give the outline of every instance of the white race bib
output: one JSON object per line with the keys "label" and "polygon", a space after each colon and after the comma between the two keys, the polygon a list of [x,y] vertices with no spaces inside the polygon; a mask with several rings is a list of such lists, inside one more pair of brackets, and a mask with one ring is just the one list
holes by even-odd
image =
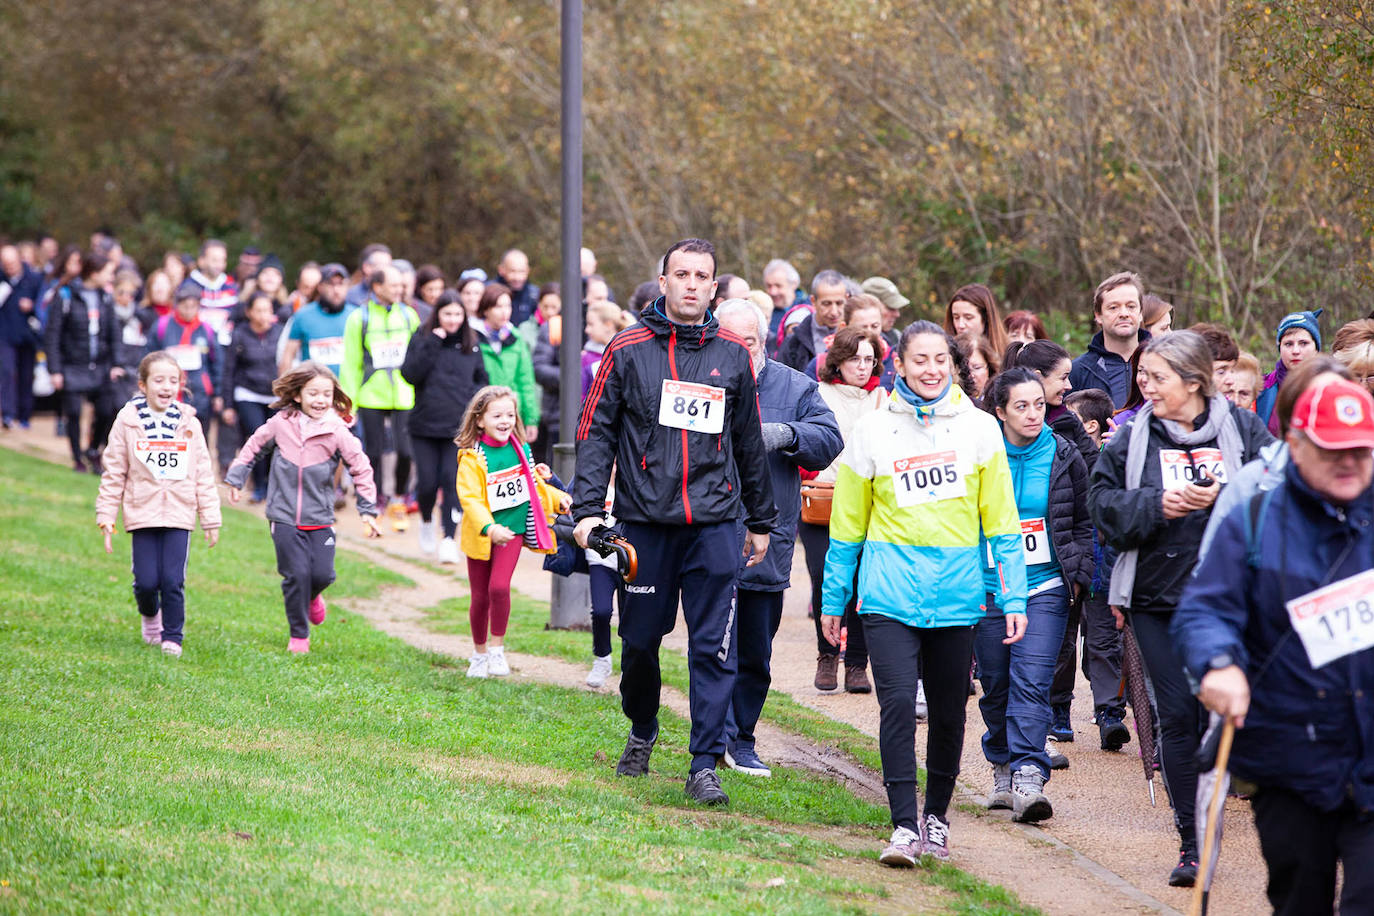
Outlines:
{"label": "white race bib", "polygon": [[182,440],[150,440],[140,439],[135,441],[135,457],[159,480],[183,480],[187,477],[189,461],[189,442]]}
{"label": "white race bib", "polygon": [[333,366],[342,365],[344,352],[344,341],[342,337],[330,337],[308,340],[308,347],[309,359]]}
{"label": "white race bib", "polygon": [[932,502],[963,497],[967,493],[964,475],[959,467],[956,450],[949,450],[895,460],[893,468],[893,482],[896,502],[899,507],[912,507]]}
{"label": "white race bib", "polygon": [[1312,667],[1316,669],[1344,656],[1374,647],[1374,570],[1368,570],[1286,602],[1292,626],[1302,641]]}
{"label": "white race bib", "polygon": [[166,348],[183,372],[190,372],[199,371],[203,364],[202,354],[199,348],[193,345],[179,345]]}
{"label": "white race bib", "polygon": [[13,287],[6,281],[0,281],[0,302],[4,302],[8,297]]}
{"label": "white race bib", "polygon": [[123,328],[122,335],[123,345],[135,347],[142,347],[146,345],[146,335],[144,334],[140,325],[135,319],[126,323]]}
{"label": "white race bib", "polygon": [[1041,518],[1021,520],[1021,532],[1026,565],[1029,566],[1048,563],[1052,561],[1049,536],[1045,518]]}
{"label": "white race bib", "polygon": [[[404,339],[394,341],[385,341],[372,343],[369,347],[372,357],[373,366],[377,369],[398,369],[404,361],[407,343]],[[315,346],[312,341],[312,353]]]}
{"label": "white race bib", "polygon": [[1220,484],[1228,482],[1221,451],[1218,447],[1192,449],[1192,460],[1190,461],[1188,451],[1180,449],[1160,449],[1159,454],[1161,477],[1165,491],[1179,489],[1199,480],[1199,472],[1205,469],[1206,473]]}
{"label": "white race bib", "polygon": [[520,466],[515,466],[487,476],[487,484],[489,508],[493,511],[514,508],[529,502],[530,496],[526,479]]}
{"label": "white race bib", "polygon": [[660,405],[658,421],[660,425],[701,433],[722,434],[726,392],[724,388],[665,379],[662,384]]}

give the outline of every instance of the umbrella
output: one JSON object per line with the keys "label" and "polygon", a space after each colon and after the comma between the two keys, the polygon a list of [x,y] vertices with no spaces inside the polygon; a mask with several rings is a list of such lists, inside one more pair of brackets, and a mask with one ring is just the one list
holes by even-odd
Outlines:
{"label": "umbrella", "polygon": [[1223,807],[1231,781],[1227,767],[1235,730],[1234,719],[1223,719],[1213,712],[1208,732],[1204,737],[1198,752],[1200,768],[1196,800],[1197,810],[1205,813],[1205,818],[1197,820],[1198,842],[1202,852],[1199,864],[1201,873],[1195,884],[1189,916],[1204,916],[1207,910],[1208,897],[1220,851],[1223,829]]}
{"label": "umbrella", "polygon": [[1132,629],[1128,624],[1122,630],[1122,679],[1118,697],[1127,696],[1135,721],[1140,753],[1152,805],[1155,806],[1154,763],[1156,753],[1154,716],[1143,659]]}

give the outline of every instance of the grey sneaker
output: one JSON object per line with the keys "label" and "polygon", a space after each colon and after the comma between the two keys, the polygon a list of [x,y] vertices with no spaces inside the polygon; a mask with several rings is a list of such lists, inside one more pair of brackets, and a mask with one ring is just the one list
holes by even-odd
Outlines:
{"label": "grey sneaker", "polygon": [[920,722],[924,722],[928,720],[928,706],[925,693],[923,680],[918,680],[918,684],[915,705],[915,713],[916,721]]}
{"label": "grey sneaker", "polygon": [[722,790],[716,770],[708,768],[700,770],[690,776],[685,785],[685,791],[688,798],[705,805],[726,805],[729,801],[728,795]]}
{"label": "grey sneaker", "polygon": [[907,868],[914,867],[920,855],[921,838],[918,832],[905,827],[897,827],[893,832],[889,845],[884,849],[879,858],[880,863],[892,867],[902,867]]}
{"label": "grey sneaker", "polygon": [[1045,751],[1049,759],[1049,765],[1052,770],[1061,770],[1069,768],[1070,762],[1066,755],[1059,751],[1052,740],[1047,738],[1045,746]]}
{"label": "grey sneaker", "polygon": [[638,777],[646,775],[648,771],[649,760],[657,740],[658,730],[656,726],[653,738],[645,740],[637,737],[631,732],[627,740],[625,748],[617,765],[616,772],[618,776]]}
{"label": "grey sneaker", "polygon": [[989,810],[1002,809],[1009,810],[1013,809],[1012,779],[1009,764],[994,764],[992,768],[993,774],[993,790],[987,799],[986,806]]}
{"label": "grey sneaker", "polygon": [[1013,821],[1032,823],[1050,818],[1053,814],[1052,806],[1043,792],[1045,777],[1036,766],[1027,764],[1020,767],[1012,777]]}

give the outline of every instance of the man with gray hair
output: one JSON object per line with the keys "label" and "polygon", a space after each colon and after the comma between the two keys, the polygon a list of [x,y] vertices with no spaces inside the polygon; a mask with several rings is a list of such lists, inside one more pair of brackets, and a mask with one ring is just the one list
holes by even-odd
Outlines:
{"label": "man with gray hair", "polygon": [[785,314],[794,307],[808,302],[806,295],[800,288],[800,275],[791,263],[783,259],[775,258],[766,264],[763,271],[763,289],[772,298],[773,306],[769,327],[769,336],[766,344],[769,355],[776,357]]}
{"label": "man with gray hair", "polygon": [[784,593],[790,583],[793,550],[800,507],[799,469],[818,471],[828,466],[844,447],[836,419],[819,394],[816,382],[765,356],[764,343],[768,325],[760,308],[747,300],[735,298],[724,301],[714,313],[723,332],[741,340],[749,350],[755,372],[765,448],[777,514],[770,533],[770,551],[758,565],[743,569],[737,578],[738,669],[726,726],[726,765],[743,773],[768,777],[771,772],[755,752],[754,731],[771,683],[770,664],[772,642],[781,621]]}
{"label": "man with gray hair", "polygon": [[784,342],[779,352],[778,360],[802,373],[827,351],[834,334],[842,327],[844,304],[849,295],[849,280],[838,271],[827,269],[816,274],[811,285],[813,311]]}

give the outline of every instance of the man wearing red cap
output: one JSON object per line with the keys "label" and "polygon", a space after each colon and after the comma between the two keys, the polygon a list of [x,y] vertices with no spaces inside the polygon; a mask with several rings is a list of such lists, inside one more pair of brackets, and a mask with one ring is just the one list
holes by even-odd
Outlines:
{"label": "man wearing red cap", "polygon": [[1374,770],[1374,458],[1374,401],[1362,386],[1326,376],[1298,397],[1287,437],[1291,458],[1280,486],[1236,507],[1222,522],[1172,621],[1171,635],[1204,704],[1238,726],[1229,768],[1234,775],[1259,786],[1253,795],[1256,828],[1269,872],[1268,896],[1277,914],[1332,913],[1338,861],[1345,864],[1340,912],[1370,913],[1374,896]]}

